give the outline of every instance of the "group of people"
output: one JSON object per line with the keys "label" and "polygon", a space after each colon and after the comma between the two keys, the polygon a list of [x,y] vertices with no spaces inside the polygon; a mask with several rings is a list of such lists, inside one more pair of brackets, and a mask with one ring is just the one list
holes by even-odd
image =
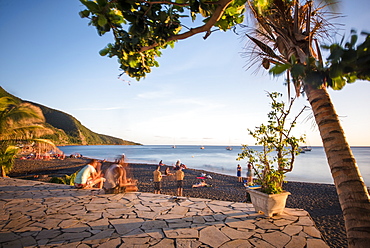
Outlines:
{"label": "group of people", "polygon": [[108,166],[103,173],[102,167],[102,163],[95,159],[90,160],[90,162],[77,173],[74,183],[75,187],[81,189],[90,189],[95,187],[99,189],[104,189],[106,193],[116,193],[128,191],[136,191],[137,189],[133,180],[127,177],[125,168],[127,164],[123,155],[121,158],[112,163],[109,162]]}
{"label": "group of people", "polygon": [[[103,172],[101,163],[97,160],[93,159],[77,173],[74,183],[75,187],[81,189],[90,189],[95,187],[99,189],[104,189],[106,193],[115,193],[131,191],[138,191],[135,183],[132,179],[127,178],[125,166],[127,166],[124,155],[113,163],[108,162],[109,164],[107,168]],[[186,165],[182,164],[179,159],[173,168],[175,172],[173,173],[169,172],[171,167],[167,166],[163,175],[161,171],[161,167],[166,165],[161,160],[153,173],[154,189],[155,194],[161,194],[161,185],[163,176],[170,176],[174,175],[177,182],[177,196],[183,196],[183,182],[185,174],[183,169],[186,169]],[[248,186],[253,184],[253,167],[252,163],[248,163],[246,177]],[[237,174],[238,182],[243,182],[242,173],[242,168],[239,163],[237,166]]]}
{"label": "group of people", "polygon": [[65,154],[63,153],[52,153],[48,152],[42,153],[37,152],[35,153],[31,153],[27,155],[22,156],[20,159],[24,160],[26,159],[43,160],[50,160],[55,159],[64,160],[65,158]]}
{"label": "group of people", "polygon": [[[254,175],[253,170],[253,166],[251,162],[249,162],[247,166],[246,178],[247,180],[247,185],[252,185],[253,183],[253,177]],[[237,166],[237,174],[238,182],[243,182],[242,173],[242,168],[239,163]]]}
{"label": "group of people", "polygon": [[177,182],[176,189],[177,187],[177,196],[183,196],[183,182],[185,175],[183,169],[186,169],[186,166],[180,162],[180,160],[177,161],[175,166],[174,167],[175,173],[171,173],[170,171],[170,167],[166,167],[166,169],[164,175],[162,175],[161,168],[164,165],[161,160],[155,171],[153,171],[154,191],[155,194],[160,194],[161,190],[161,185],[163,176],[168,176],[175,175],[175,178]]}

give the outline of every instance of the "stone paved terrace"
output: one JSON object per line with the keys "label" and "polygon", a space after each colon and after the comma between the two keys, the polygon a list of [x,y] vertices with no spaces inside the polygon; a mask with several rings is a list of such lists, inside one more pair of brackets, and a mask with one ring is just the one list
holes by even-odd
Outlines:
{"label": "stone paved terrace", "polygon": [[298,248],[302,247],[313,248],[327,247],[314,223],[306,211],[295,209],[287,209],[283,215],[269,218],[255,212],[251,204],[192,198],[176,198],[172,196],[138,192],[122,194],[106,194],[99,190],[77,190],[70,186],[0,177],[0,247],[7,247],[123,247],[174,247],[178,248],[213,247],[266,247],[287,247]]}

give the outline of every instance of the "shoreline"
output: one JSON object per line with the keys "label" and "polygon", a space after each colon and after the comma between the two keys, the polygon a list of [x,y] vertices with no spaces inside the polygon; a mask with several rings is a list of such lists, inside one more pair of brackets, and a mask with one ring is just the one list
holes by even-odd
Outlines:
{"label": "shoreline", "polygon": [[[346,236],[343,217],[334,184],[311,183],[290,181],[284,184],[284,189],[292,193],[287,200],[287,207],[292,208],[297,208],[306,210],[310,215],[323,236],[323,240],[331,247],[347,247]],[[240,202],[245,202],[246,196],[245,188],[243,184],[237,182],[237,177],[233,176],[210,172],[205,170],[193,169],[189,168],[184,170],[185,174],[184,183],[184,196],[189,197],[202,198],[225,201]],[[59,176],[69,175],[81,168],[91,159],[88,158],[67,158],[64,160],[26,160],[16,159],[12,172],[8,176],[16,178],[48,182],[52,176]],[[128,176],[139,180],[137,185],[140,192],[154,192],[152,177],[157,164],[149,164],[129,163],[127,171]],[[161,194],[175,195],[176,187],[176,182],[173,176],[163,177]],[[192,188],[192,185],[197,183],[201,180],[195,178],[202,173],[212,176],[212,179],[206,179],[206,183],[211,184],[213,187],[208,187]],[[164,165],[161,173],[164,173]]]}

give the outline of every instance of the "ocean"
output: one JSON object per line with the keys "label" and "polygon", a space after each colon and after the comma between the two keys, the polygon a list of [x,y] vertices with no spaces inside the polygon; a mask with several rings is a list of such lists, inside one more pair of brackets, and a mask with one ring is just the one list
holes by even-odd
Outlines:
{"label": "ocean", "polygon": [[[233,150],[227,150],[225,146],[204,146],[204,149],[200,149],[200,146],[180,145],[173,148],[169,145],[122,146],[118,145],[100,146],[62,146],[58,148],[68,155],[78,153],[86,157],[100,159],[104,159],[112,161],[124,153],[128,162],[135,163],[143,163],[158,164],[161,159],[167,165],[174,165],[178,159],[189,168],[205,170],[212,172],[229,175],[236,176],[236,168],[239,163],[242,167],[242,175],[245,176],[246,170],[246,160],[238,161],[236,159],[241,151],[241,146],[232,146]],[[293,171],[286,174],[286,180],[303,182],[333,184],[333,180],[327,162],[323,147],[312,147],[312,151],[305,152],[297,156]],[[352,149],[361,173],[367,186],[370,186],[370,147],[352,147]],[[251,147],[258,150],[262,147]]]}

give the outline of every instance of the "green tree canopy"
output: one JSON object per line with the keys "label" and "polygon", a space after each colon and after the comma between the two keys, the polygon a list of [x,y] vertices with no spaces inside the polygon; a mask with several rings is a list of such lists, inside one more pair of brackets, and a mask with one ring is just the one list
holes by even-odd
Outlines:
{"label": "green tree canopy", "polygon": [[[162,1],[139,1],[99,0],[95,1],[87,0],[79,0],[88,8],[80,12],[81,17],[90,19],[89,25],[95,26],[100,36],[110,31],[113,33],[115,42],[109,44],[99,52],[101,56],[117,57],[121,68],[127,75],[138,80],[146,76],[146,74],[151,72],[151,68],[159,66],[155,58],[161,56],[161,49],[174,46],[175,41],[185,39],[196,34],[205,32],[204,40],[215,30],[221,30],[225,31],[244,21],[245,0],[227,0],[211,1],[188,0]],[[197,20],[202,18],[201,23]],[[194,25],[189,28],[188,25]]]}

